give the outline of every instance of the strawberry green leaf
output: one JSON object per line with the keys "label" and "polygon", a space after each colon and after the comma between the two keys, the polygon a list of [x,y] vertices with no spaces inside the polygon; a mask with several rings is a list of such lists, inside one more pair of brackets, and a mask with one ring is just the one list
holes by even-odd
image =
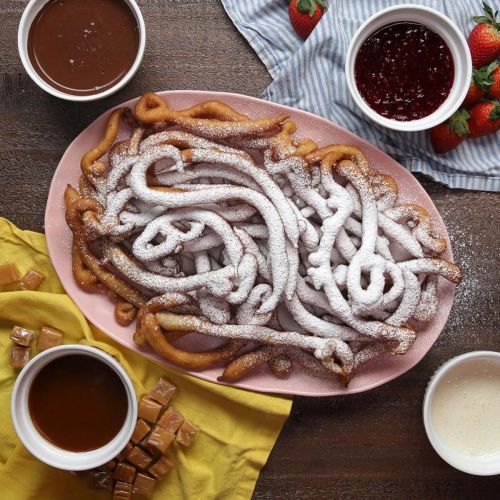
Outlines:
{"label": "strawberry green leaf", "polygon": [[496,17],[498,13],[498,11],[496,11],[494,12],[492,8],[487,3],[483,1],[482,3],[484,12],[489,19],[494,22],[496,21]]}
{"label": "strawberry green leaf", "polygon": [[485,15],[477,16],[473,17],[474,21],[479,24],[483,23],[492,25],[498,28],[499,24],[497,22],[496,18],[498,14],[498,11],[494,11],[487,3],[483,1],[483,9]]}
{"label": "strawberry green leaf", "polygon": [[489,116],[489,120],[493,121],[498,120],[500,120],[500,104],[496,104],[493,108]]}
{"label": "strawberry green leaf", "polygon": [[499,64],[495,61],[486,66],[481,67],[483,68],[473,70],[473,80],[483,92],[487,93],[490,89],[493,84],[494,84],[494,80],[492,75],[494,71],[498,68]]}
{"label": "strawberry green leaf", "polygon": [[469,127],[467,121],[470,117],[470,114],[465,110],[459,110],[451,117],[449,121],[449,125],[450,131],[454,134],[460,136],[458,137],[463,137],[469,133]]}
{"label": "strawberry green leaf", "polygon": [[489,23],[489,18],[485,16],[474,16],[473,19],[476,23],[481,24],[485,24]]}
{"label": "strawberry green leaf", "polygon": [[318,6],[326,10],[327,6],[325,0],[297,0],[297,5],[298,11],[302,13],[307,14],[311,17],[313,16]]}
{"label": "strawberry green leaf", "polygon": [[304,13],[309,13],[312,3],[313,3],[312,0],[297,0],[297,8],[299,12]]}

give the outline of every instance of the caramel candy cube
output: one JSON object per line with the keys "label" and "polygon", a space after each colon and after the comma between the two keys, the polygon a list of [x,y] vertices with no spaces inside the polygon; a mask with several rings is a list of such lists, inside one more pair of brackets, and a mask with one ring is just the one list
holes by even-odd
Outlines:
{"label": "caramel candy cube", "polygon": [[127,456],[127,461],[134,465],[138,468],[143,470],[148,468],[152,461],[152,457],[138,446],[134,446]]}
{"label": "caramel candy cube", "polygon": [[113,500],[129,500],[132,495],[132,484],[126,483],[118,480],[115,484],[113,494]]}
{"label": "caramel candy cube", "polygon": [[157,419],[162,408],[162,406],[156,402],[152,400],[147,397],[143,397],[140,402],[138,410],[138,417],[146,421],[151,423],[155,423]]}
{"label": "caramel candy cube", "polygon": [[153,493],[156,484],[156,480],[150,476],[140,472],[138,472],[135,481],[133,485],[133,493],[136,494],[141,495],[145,497],[151,497]]}
{"label": "caramel candy cube", "polygon": [[20,288],[24,290],[31,290],[29,291],[37,290],[42,282],[45,278],[45,276],[37,271],[33,269],[29,269],[27,273],[24,275],[19,284]]}
{"label": "caramel candy cube", "polygon": [[10,364],[14,368],[22,368],[29,362],[30,351],[29,347],[25,347],[17,345],[18,344],[13,344],[11,348]]}
{"label": "caramel candy cube", "polygon": [[198,429],[192,424],[186,421],[185,420],[178,430],[176,437],[176,441],[185,446],[191,446],[193,442],[196,437]]}
{"label": "caramel candy cube", "polygon": [[122,462],[117,464],[113,474],[114,479],[128,483],[133,483],[136,473],[136,469],[133,465]]}
{"label": "caramel candy cube", "polygon": [[165,476],[171,471],[174,466],[174,463],[166,457],[162,456],[157,462],[150,467],[149,472],[157,479],[161,479]]}
{"label": "caramel candy cube", "polygon": [[29,347],[37,334],[32,330],[27,329],[19,326],[14,326],[11,332],[10,337],[13,342],[18,345],[25,347]]}
{"label": "caramel candy cube", "polygon": [[173,397],[176,391],[176,387],[174,386],[163,377],[161,377],[158,381],[155,386],[149,394],[149,398],[153,399],[159,403],[163,406],[167,405]]}
{"label": "caramel candy cube", "polygon": [[164,454],[167,449],[174,440],[175,436],[174,434],[161,427],[158,425],[154,427],[154,428],[150,435],[147,438],[145,442],[145,447],[154,454]]}
{"label": "caramel candy cube", "polygon": [[54,347],[59,346],[62,342],[63,333],[55,328],[44,326],[41,330],[37,342],[37,348],[42,351]]}
{"label": "caramel candy cube", "polygon": [[169,407],[163,414],[159,420],[158,425],[173,434],[175,434],[180,427],[184,421],[184,419],[182,415],[172,407]]}
{"label": "caramel candy cube", "polygon": [[135,445],[139,442],[150,432],[151,428],[149,424],[147,423],[142,419],[138,419],[133,433],[131,439],[131,440]]}
{"label": "caramel candy cube", "polygon": [[99,490],[106,490],[113,491],[113,478],[109,472],[98,470],[94,470],[96,471],[91,471],[90,475],[91,483],[91,488]]}
{"label": "caramel candy cube", "polygon": [[5,285],[15,283],[20,280],[20,274],[16,264],[14,263],[8,263],[6,264],[0,265],[0,285]]}
{"label": "caramel candy cube", "polygon": [[132,443],[128,442],[124,449],[114,458],[119,461],[124,461],[126,458],[128,454],[132,449],[133,447]]}
{"label": "caramel candy cube", "polygon": [[115,469],[116,465],[116,461],[115,460],[111,460],[107,462],[98,467],[98,470],[101,471],[111,472]]}

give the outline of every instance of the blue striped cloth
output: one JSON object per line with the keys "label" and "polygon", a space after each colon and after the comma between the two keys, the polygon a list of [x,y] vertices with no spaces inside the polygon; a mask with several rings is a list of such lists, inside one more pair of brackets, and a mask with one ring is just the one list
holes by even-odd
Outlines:
{"label": "blue striped cloth", "polygon": [[441,11],[452,19],[466,35],[474,25],[471,15],[479,15],[482,11],[481,0],[415,0],[408,2],[393,0],[329,0],[330,7],[306,42],[293,33],[288,17],[288,0],[222,0],[228,15],[262,60],[273,78],[273,83],[264,91],[263,98],[312,112],[321,115],[359,135],[389,154],[409,170],[422,173],[450,187],[477,190],[500,191],[500,133],[477,139],[467,141],[446,155],[438,155],[433,152],[428,132],[406,133],[392,131],[379,126],[368,120],[357,107],[348,90],[344,73],[345,55],[352,36],[363,21],[385,7],[403,3],[420,3]]}

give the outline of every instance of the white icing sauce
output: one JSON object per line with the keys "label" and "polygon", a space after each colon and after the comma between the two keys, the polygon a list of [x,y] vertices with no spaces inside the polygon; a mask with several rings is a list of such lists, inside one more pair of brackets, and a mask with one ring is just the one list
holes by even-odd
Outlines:
{"label": "white icing sauce", "polygon": [[500,452],[500,362],[482,359],[474,359],[465,362],[449,371],[442,379],[437,387],[432,401],[431,414],[432,422],[438,435],[445,444],[459,452],[472,456],[480,456]]}

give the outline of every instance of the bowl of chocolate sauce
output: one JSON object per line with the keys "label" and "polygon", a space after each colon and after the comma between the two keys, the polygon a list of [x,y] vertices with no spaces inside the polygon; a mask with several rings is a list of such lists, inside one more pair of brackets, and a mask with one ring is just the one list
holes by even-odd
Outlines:
{"label": "bowl of chocolate sauce", "polygon": [[113,458],[125,447],[133,432],[137,416],[137,402],[132,382],[120,364],[111,356],[96,348],[82,345],[64,345],[47,350],[33,358],[20,373],[13,390],[11,402],[11,414],[16,433],[27,449],[40,460],[54,467],[71,471],[86,470],[100,466]]}
{"label": "bowl of chocolate sauce", "polygon": [[130,81],[138,70],[143,57],[145,45],[145,28],[143,18],[138,6],[134,0],[31,0],[25,10],[21,19],[18,32],[18,48],[22,62],[28,74],[43,90],[57,97],[73,101],[89,101],[104,98],[118,91]]}
{"label": "bowl of chocolate sauce", "polygon": [[465,38],[453,22],[437,10],[418,5],[399,5],[382,10],[363,23],[352,39],[346,57],[346,77],[351,96],[366,116],[382,126],[400,131],[417,131],[429,129],[449,118],[461,105],[469,87],[472,69],[470,53]]}

